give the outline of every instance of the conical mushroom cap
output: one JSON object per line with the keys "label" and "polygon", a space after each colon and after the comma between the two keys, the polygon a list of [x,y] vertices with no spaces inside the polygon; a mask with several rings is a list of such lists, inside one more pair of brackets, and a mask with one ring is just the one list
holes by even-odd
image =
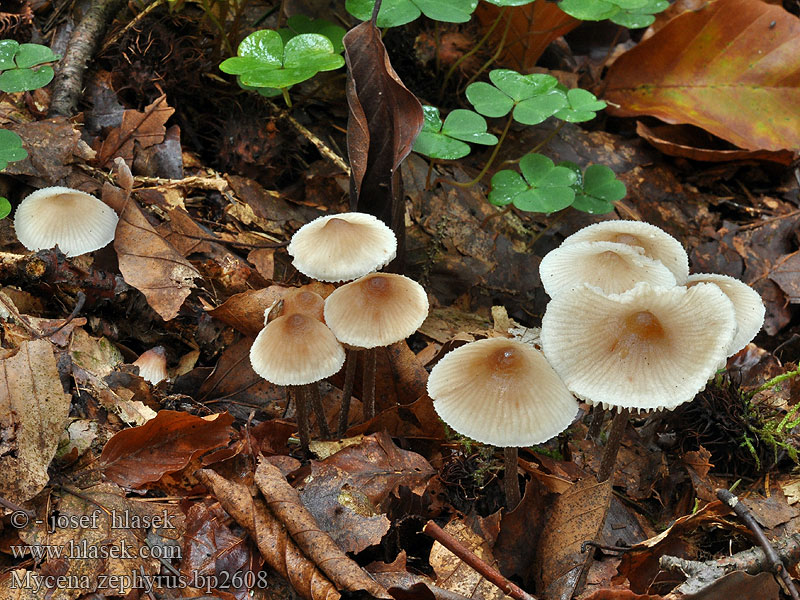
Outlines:
{"label": "conical mushroom cap", "polygon": [[259,376],[276,385],[303,385],[321,380],[334,374],[342,367],[345,357],[344,349],[331,332],[323,323],[309,316],[301,314],[292,314],[279,317],[266,325],[256,337],[250,351],[250,358],[253,369]]}
{"label": "conical mushroom cap", "polygon": [[548,304],[542,323],[541,338],[543,350],[550,363],[572,392],[592,403],[636,410],[671,409],[694,398],[725,358],[736,327],[733,304],[717,286],[700,283],[692,287],[655,288],[641,283],[625,294],[605,295],[598,289],[588,286],[567,291],[557,296]]}
{"label": "conical mushroom cap", "polygon": [[568,427],[578,412],[578,404],[542,354],[529,345],[511,339],[489,338],[466,344],[445,355],[433,368],[427,383],[428,394],[434,401],[434,408],[445,423],[458,432],[480,442],[501,447],[521,447],[545,442]]}
{"label": "conical mushroom cap", "polygon": [[52,248],[56,246],[68,257],[78,256],[101,248],[113,241],[118,220],[116,213],[104,203],[89,194],[66,187],[49,187],[35,191],[22,201],[15,212],[14,223],[18,239],[28,249],[34,251]]}
{"label": "conical mushroom cap", "polygon": [[298,313],[307,315],[323,322],[324,300],[321,295],[307,289],[300,289],[298,288],[291,291],[283,297],[283,315]]}
{"label": "conical mushroom cap", "polygon": [[587,284],[600,288],[604,293],[611,294],[621,293],[633,288],[637,283],[645,282],[657,287],[672,287],[677,284],[673,273],[662,263],[646,256],[641,248],[614,242],[596,241],[564,244],[545,255],[540,264],[540,278],[547,294],[553,298],[567,290]]}
{"label": "conical mushroom cap", "polygon": [[133,364],[138,367],[140,377],[152,384],[155,385],[167,378],[166,350],[161,346],[157,346],[141,354]]}
{"label": "conical mushroom cap", "polygon": [[737,330],[726,355],[731,356],[745,347],[755,336],[760,330],[764,322],[765,314],[765,306],[761,297],[756,291],[742,281],[726,275],[716,274],[695,274],[689,276],[687,286],[691,287],[699,283],[709,283],[717,285],[733,303],[737,325]]}
{"label": "conical mushroom cap", "polygon": [[370,214],[353,212],[320,217],[306,224],[295,233],[286,251],[293,257],[293,264],[297,270],[311,278],[321,281],[336,282],[353,280],[381,268],[393,260],[396,254],[397,243],[394,233],[381,221]]}
{"label": "conical mushroom cap", "polygon": [[414,333],[428,315],[428,300],[424,289],[416,282],[402,275],[383,273],[374,273],[340,287],[326,298],[324,312],[325,321],[339,341],[352,347],[367,348],[386,346],[404,339]]}
{"label": "conical mushroom cap", "polygon": [[647,257],[662,262],[674,275],[678,285],[684,285],[689,273],[688,256],[680,242],[655,225],[639,221],[621,220],[611,220],[590,225],[569,236],[562,242],[562,246],[579,242],[602,241],[622,243],[641,248]]}

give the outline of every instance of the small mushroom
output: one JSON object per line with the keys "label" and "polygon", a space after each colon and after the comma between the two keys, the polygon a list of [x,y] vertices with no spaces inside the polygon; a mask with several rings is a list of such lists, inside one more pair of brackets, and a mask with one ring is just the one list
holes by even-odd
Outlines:
{"label": "small mushroom", "polygon": [[506,449],[505,486],[509,510],[519,502],[520,491],[517,475],[517,448],[541,443],[551,439],[570,425],[578,412],[577,402],[543,355],[532,347],[519,341],[503,338],[489,338],[465,344],[445,355],[433,368],[428,379],[427,388],[435,409],[445,423],[459,433],[481,442]]}
{"label": "small mushroom", "polygon": [[163,346],[157,346],[142,353],[132,364],[138,367],[140,376],[153,385],[156,385],[167,378],[167,370],[166,353]]}
{"label": "small mushroom", "polygon": [[68,257],[78,256],[104,247],[114,239],[118,218],[113,210],[95,197],[81,191],[65,187],[50,187],[38,190],[26,197],[19,205],[15,213],[14,222],[17,238],[28,250],[35,251],[57,247]]}

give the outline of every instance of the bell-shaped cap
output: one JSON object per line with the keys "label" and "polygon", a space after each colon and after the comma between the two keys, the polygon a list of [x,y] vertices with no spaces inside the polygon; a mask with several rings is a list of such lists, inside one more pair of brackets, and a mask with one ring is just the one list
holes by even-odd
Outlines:
{"label": "bell-shaped cap", "polygon": [[140,377],[154,385],[167,378],[167,366],[165,349],[161,346],[157,346],[141,354],[133,364],[138,367]]}
{"label": "bell-shaped cap", "polygon": [[307,289],[296,288],[290,291],[282,298],[283,304],[282,314],[287,315],[297,313],[308,315],[320,321],[324,320],[323,314],[324,308],[324,299],[317,293]]}
{"label": "bell-shaped cap", "polygon": [[677,284],[674,275],[664,264],[645,255],[642,249],[622,243],[601,241],[564,244],[545,255],[540,264],[540,277],[546,293],[552,298],[568,290],[587,284],[600,288],[604,293],[613,294],[625,292],[641,282],[645,282],[655,287],[671,287]]}
{"label": "bell-shaped cap", "polygon": [[694,274],[689,276],[687,286],[691,287],[699,283],[709,283],[717,285],[733,303],[737,326],[737,330],[726,355],[732,356],[741,350],[753,339],[763,326],[765,315],[765,306],[761,297],[754,289],[738,279],[723,274]]}
{"label": "bell-shaped cap", "polygon": [[377,270],[389,263],[396,256],[397,240],[391,229],[374,216],[363,213],[353,212],[320,217],[301,227],[293,236],[287,248],[288,253],[293,257],[293,264],[298,271],[316,280],[331,282],[349,281]]}
{"label": "bell-shaped cap", "polygon": [[49,187],[35,191],[22,201],[15,212],[14,223],[18,240],[29,250],[35,251],[57,247],[68,257],[78,256],[104,247],[114,239],[118,218],[115,211],[95,197],[81,191],[65,187]]}
{"label": "bell-shaped cap", "polygon": [[688,255],[678,240],[656,226],[645,222],[625,220],[609,220],[587,226],[565,239],[561,246],[579,242],[600,241],[622,243],[642,249],[645,256],[663,263],[674,275],[678,285],[684,285],[687,280],[689,272]]}
{"label": "bell-shaped cap", "polygon": [[703,388],[725,358],[736,328],[733,304],[716,285],[700,283],[692,287],[655,288],[641,283],[625,294],[605,295],[599,289],[588,286],[567,291],[557,296],[548,304],[542,323],[541,338],[543,351],[553,367],[573,393],[593,404],[636,410],[671,409],[692,399]]}
{"label": "bell-shaped cap", "polygon": [[404,339],[414,333],[420,326],[427,316],[429,304],[425,291],[418,283],[402,275],[383,273],[374,273],[337,288],[325,301],[324,316],[328,326],[342,343],[359,348],[371,348],[389,345]]}
{"label": "bell-shaped cap", "polygon": [[321,321],[303,314],[296,313],[279,317],[266,325],[256,337],[250,350],[250,358],[253,369],[259,376],[276,385],[303,385],[319,381],[336,373],[342,367],[345,357],[344,349],[331,332]]}
{"label": "bell-shaped cap", "polygon": [[545,442],[568,427],[578,413],[578,403],[541,353],[531,346],[512,339],[500,338],[488,338],[463,345],[444,356],[432,370],[426,386],[436,411],[445,423],[459,433],[481,442],[501,447],[521,447]]}

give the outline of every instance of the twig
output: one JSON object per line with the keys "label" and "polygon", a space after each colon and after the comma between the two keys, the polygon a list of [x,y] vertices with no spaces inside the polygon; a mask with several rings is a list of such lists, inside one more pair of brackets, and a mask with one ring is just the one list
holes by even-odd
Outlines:
{"label": "twig", "polygon": [[536,598],[526,592],[510,581],[467,548],[457,539],[437,525],[432,521],[428,521],[423,528],[423,532],[440,543],[486,579],[495,585],[507,595],[517,600],[536,600]]}
{"label": "twig", "polygon": [[61,325],[53,328],[49,332],[42,333],[40,337],[49,337],[54,335],[68,325],[80,312],[85,304],[86,298],[85,294],[80,290],[77,295],[77,302],[71,313],[64,321]]}
{"label": "twig", "polygon": [[512,511],[517,507],[521,500],[518,475],[518,447],[504,447],[504,489],[506,498],[507,510]]}
{"label": "twig", "polygon": [[784,583],[793,600],[800,600],[797,590],[783,563],[770,542],[766,537],[763,531],[747,507],[739,501],[738,497],[726,489],[717,489],[716,494],[719,499],[730,507],[749,528],[762,548],[771,568],[771,571],[779,576]]}
{"label": "twig", "polygon": [[603,482],[608,480],[616,462],[616,460],[625,430],[629,420],[629,409],[619,409],[619,412],[614,416],[609,433],[607,443],[603,455],[597,477],[598,482]]}

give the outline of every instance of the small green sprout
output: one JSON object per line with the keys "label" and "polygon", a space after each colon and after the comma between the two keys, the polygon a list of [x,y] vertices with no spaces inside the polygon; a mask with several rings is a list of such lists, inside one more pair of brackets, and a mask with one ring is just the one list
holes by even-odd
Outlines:
{"label": "small green sprout", "polygon": [[311,33],[323,35],[329,39],[333,45],[335,53],[340,54],[344,51],[343,38],[346,32],[344,28],[324,19],[312,19],[304,15],[295,15],[287,19],[287,27],[278,30],[285,45],[294,37],[301,34],[307,34]]}
{"label": "small green sprout", "polygon": [[646,27],[653,23],[655,19],[654,15],[666,9],[669,5],[668,0],[561,0],[558,6],[563,11],[576,19],[594,21],[609,19],[615,23],[628,28],[641,28]]}
{"label": "small green sprout", "polygon": [[614,211],[613,202],[620,200],[626,195],[626,188],[624,183],[618,180],[614,172],[608,166],[596,164],[588,166],[582,174],[580,167],[572,162],[564,161],[558,165],[570,168],[578,176],[573,188],[575,192],[575,199],[572,205],[575,209],[592,214],[604,214]]}
{"label": "small green sprout", "polygon": [[498,141],[497,137],[487,132],[487,125],[485,119],[473,111],[461,109],[456,109],[449,113],[444,122],[441,121],[438,108],[431,106],[423,106],[423,110],[425,119],[423,128],[414,143],[413,150],[426,156],[436,159],[451,160],[461,158],[468,155],[471,149],[467,142],[485,145],[495,145]]}
{"label": "small green sprout", "polygon": [[555,77],[544,74],[535,74],[523,75],[513,70],[495,69],[490,72],[489,77],[492,83],[476,82],[467,87],[466,94],[476,111],[488,117],[503,117],[513,110],[512,116],[515,121],[528,125],[539,124],[562,109],[569,107],[566,93],[558,87],[558,82]]}
{"label": "small green sprout", "polygon": [[[406,24],[416,19],[422,14],[431,19],[437,21],[456,23],[461,23],[469,21],[478,4],[478,0],[383,0],[377,19],[377,27],[394,27]],[[357,18],[365,21],[371,18],[375,0],[346,0],[346,10]]]}
{"label": "small green sprout", "polygon": [[489,202],[498,206],[505,206],[511,204],[523,211],[550,213],[563,209],[571,205],[575,198],[575,191],[572,186],[577,182],[577,175],[572,169],[562,166],[555,166],[552,160],[541,154],[530,153],[520,159],[520,168],[522,174],[512,170],[500,170],[491,179],[491,190],[488,197]]}
{"label": "small green sprout", "polygon": [[11,93],[25,91],[31,91],[45,86],[54,78],[54,69],[46,63],[57,61],[60,57],[45,46],[37,44],[20,44],[13,39],[0,40],[0,91]]}

